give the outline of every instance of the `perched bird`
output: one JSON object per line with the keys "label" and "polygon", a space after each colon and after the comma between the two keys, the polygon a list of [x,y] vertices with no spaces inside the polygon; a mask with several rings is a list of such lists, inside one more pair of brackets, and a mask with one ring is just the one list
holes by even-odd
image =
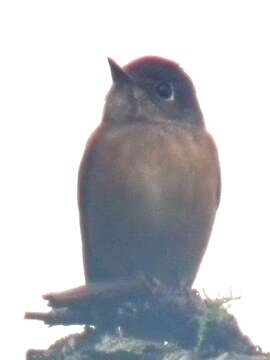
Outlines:
{"label": "perched bird", "polygon": [[217,151],[214,141],[205,128],[203,116],[198,103],[192,81],[175,62],[159,57],[149,56],[135,60],[122,68],[109,58],[113,84],[107,96],[102,121],[87,143],[80,167],[78,181],[78,199],[83,250],[83,256],[86,282],[110,281],[133,277],[140,274],[168,285],[191,287],[206,249],[220,199],[220,171]]}

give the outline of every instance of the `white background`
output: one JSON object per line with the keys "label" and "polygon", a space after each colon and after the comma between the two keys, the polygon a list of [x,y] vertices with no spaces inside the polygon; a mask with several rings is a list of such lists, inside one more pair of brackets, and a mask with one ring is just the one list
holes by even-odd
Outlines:
{"label": "white background", "polygon": [[1,234],[0,270],[1,282],[1,338],[14,354],[11,358],[23,358],[27,348],[45,348],[61,336],[79,328],[48,328],[41,323],[22,320],[25,310],[47,310],[40,295],[49,291],[63,290],[83,283],[83,277],[76,197],[77,170],[86,140],[100,120],[105,95],[111,83],[106,57],[110,56],[122,65],[139,56],[150,54],[171,58],[181,64],[194,81],[207,126],[218,144],[222,169],[223,188],[221,204],[209,247],[195,285],[206,290],[209,295],[225,294],[241,295],[242,299],[233,305],[232,309],[245,333],[266,350],[270,351],[269,332],[270,315],[269,252],[270,231],[269,226],[270,177],[269,164],[270,147],[269,140],[270,104],[269,97],[270,64],[269,47],[270,28],[268,2],[264,1],[121,1],[2,1],[0,7],[0,143],[1,184],[0,188]]}

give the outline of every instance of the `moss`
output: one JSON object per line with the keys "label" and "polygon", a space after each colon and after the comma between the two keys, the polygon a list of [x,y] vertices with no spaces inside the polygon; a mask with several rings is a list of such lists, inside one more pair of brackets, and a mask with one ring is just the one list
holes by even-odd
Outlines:
{"label": "moss", "polygon": [[[96,329],[88,329],[81,334],[73,335],[57,342],[46,351],[30,350],[27,355],[28,360],[68,360],[123,359],[127,360],[146,359],[164,359],[169,355],[177,360],[183,352],[192,354],[199,359],[203,357],[211,357],[211,359],[223,353],[230,353],[241,354],[244,359],[270,359],[261,353],[259,348],[253,345],[250,339],[242,333],[235,318],[227,310],[228,305],[234,298],[225,298],[212,300],[207,297],[203,300],[196,291],[179,292],[165,287],[158,287],[151,293],[144,297],[118,299],[115,303],[97,304],[96,308],[91,305],[91,313],[84,308],[80,319],[84,318],[86,324],[93,322],[93,317],[87,315],[95,313]],[[62,319],[66,323],[76,318],[72,312],[73,307],[63,314],[68,317]],[[115,336],[116,329],[121,327],[120,336]],[[81,310],[76,308],[76,314]],[[53,309],[55,313],[59,309]]]}

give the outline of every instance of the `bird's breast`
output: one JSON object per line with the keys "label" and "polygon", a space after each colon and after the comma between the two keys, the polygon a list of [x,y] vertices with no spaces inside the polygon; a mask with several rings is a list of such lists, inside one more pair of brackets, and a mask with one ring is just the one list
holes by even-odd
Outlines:
{"label": "bird's breast", "polygon": [[149,217],[156,221],[161,216],[165,216],[177,210],[184,222],[185,216],[189,216],[191,211],[195,211],[204,206],[204,202],[209,206],[215,207],[217,198],[217,162],[215,147],[209,135],[203,130],[194,132],[182,129],[176,126],[169,127],[136,125],[132,126],[112,129],[104,133],[104,139],[97,148],[97,168],[101,169],[100,177],[96,179],[98,187],[109,196],[124,197],[128,203],[124,205],[131,208],[133,203],[148,210]]}
{"label": "bird's breast", "polygon": [[[100,128],[88,146],[82,162],[79,179],[79,201],[87,277],[97,278],[109,276],[116,277],[141,270],[166,281],[178,282],[181,278],[193,280],[206,247],[214,219],[218,201],[218,162],[215,146],[211,138],[205,130],[185,130],[175,125],[165,126],[139,123],[125,126]],[[119,261],[115,262],[112,260],[120,256]]]}

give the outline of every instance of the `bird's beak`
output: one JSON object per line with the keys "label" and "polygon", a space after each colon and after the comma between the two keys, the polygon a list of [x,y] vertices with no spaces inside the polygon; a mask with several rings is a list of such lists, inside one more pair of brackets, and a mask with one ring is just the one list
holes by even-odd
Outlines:
{"label": "bird's beak", "polygon": [[108,61],[110,66],[112,78],[114,83],[117,84],[124,84],[130,82],[130,78],[125,72],[113,59],[109,58],[108,57]]}

